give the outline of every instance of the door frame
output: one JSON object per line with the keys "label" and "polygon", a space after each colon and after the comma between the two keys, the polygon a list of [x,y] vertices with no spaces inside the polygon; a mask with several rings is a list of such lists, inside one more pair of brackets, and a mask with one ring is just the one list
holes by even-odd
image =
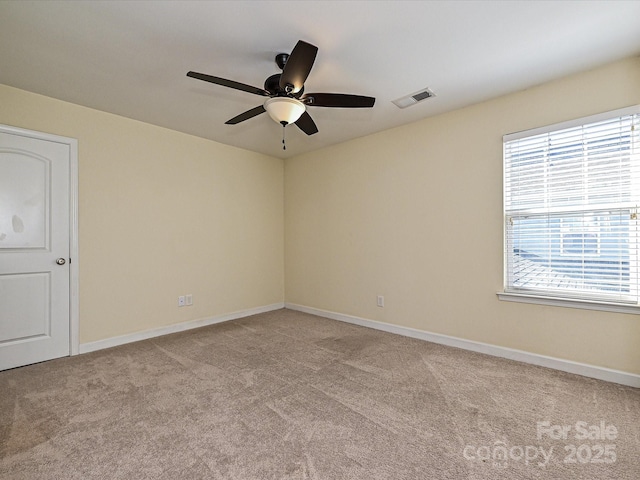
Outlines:
{"label": "door frame", "polygon": [[54,142],[69,146],[69,215],[69,250],[70,256],[69,275],[69,336],[70,356],[79,354],[79,259],[78,236],[78,143],[77,139],[6,125],[0,124],[0,132],[31,138]]}

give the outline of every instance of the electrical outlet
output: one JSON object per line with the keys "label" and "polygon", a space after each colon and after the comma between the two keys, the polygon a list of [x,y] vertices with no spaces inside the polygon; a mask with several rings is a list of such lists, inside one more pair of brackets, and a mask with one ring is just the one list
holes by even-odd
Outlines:
{"label": "electrical outlet", "polygon": [[179,296],[178,299],[178,306],[180,307],[185,306],[185,296]]}
{"label": "electrical outlet", "polygon": [[377,306],[380,307],[384,307],[384,296],[379,295],[378,297],[377,295]]}
{"label": "electrical outlet", "polygon": [[185,304],[186,306],[190,306],[193,305],[193,295],[191,294],[187,294],[185,297]]}

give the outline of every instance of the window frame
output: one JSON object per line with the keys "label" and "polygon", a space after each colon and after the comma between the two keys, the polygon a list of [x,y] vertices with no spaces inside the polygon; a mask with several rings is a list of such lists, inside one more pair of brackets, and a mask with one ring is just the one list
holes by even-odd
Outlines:
{"label": "window frame", "polygon": [[[594,123],[601,122],[624,116],[640,114],[640,104],[628,107],[614,110],[541,127],[508,134],[503,136],[503,244],[503,290],[497,293],[498,299],[506,301],[549,305],[573,308],[579,308],[627,313],[640,314],[640,299],[636,302],[583,297],[576,298],[548,291],[531,291],[515,289],[509,289],[508,254],[509,256],[507,228],[508,213],[506,208],[507,166],[505,154],[505,145],[509,142],[516,140],[578,127]],[[598,247],[598,253],[592,256],[597,257],[600,251],[600,241],[599,233],[597,237]],[[640,268],[636,257],[635,267]],[[562,253],[562,255],[573,255],[570,253]],[[623,205],[619,203],[618,208]],[[561,236],[561,246],[563,241]]]}

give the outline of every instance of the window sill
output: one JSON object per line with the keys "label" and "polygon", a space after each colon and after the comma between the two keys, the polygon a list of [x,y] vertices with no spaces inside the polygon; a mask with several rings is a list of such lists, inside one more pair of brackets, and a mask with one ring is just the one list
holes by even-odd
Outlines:
{"label": "window sill", "polygon": [[569,308],[573,308],[631,314],[640,314],[640,306],[632,304],[618,303],[599,301],[593,301],[581,299],[574,299],[553,297],[538,295],[510,292],[497,292],[499,300],[512,302],[536,304]]}

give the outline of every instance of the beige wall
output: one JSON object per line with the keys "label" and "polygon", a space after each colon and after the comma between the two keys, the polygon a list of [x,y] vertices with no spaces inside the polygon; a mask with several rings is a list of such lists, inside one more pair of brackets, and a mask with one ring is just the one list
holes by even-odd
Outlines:
{"label": "beige wall", "polygon": [[[498,301],[496,294],[502,287],[503,274],[502,219],[502,135],[640,103],[640,58],[634,58],[436,117],[287,160],[285,166],[285,289],[287,302],[604,367],[640,374],[640,316]],[[376,295],[385,295],[385,308],[376,307]],[[411,108],[429,108],[428,103]]]}
{"label": "beige wall", "polygon": [[[280,160],[132,120],[0,85],[0,123],[79,139],[79,159],[80,339],[83,343],[282,302],[283,292],[283,164]],[[193,293],[194,306],[177,308],[177,296]]]}

